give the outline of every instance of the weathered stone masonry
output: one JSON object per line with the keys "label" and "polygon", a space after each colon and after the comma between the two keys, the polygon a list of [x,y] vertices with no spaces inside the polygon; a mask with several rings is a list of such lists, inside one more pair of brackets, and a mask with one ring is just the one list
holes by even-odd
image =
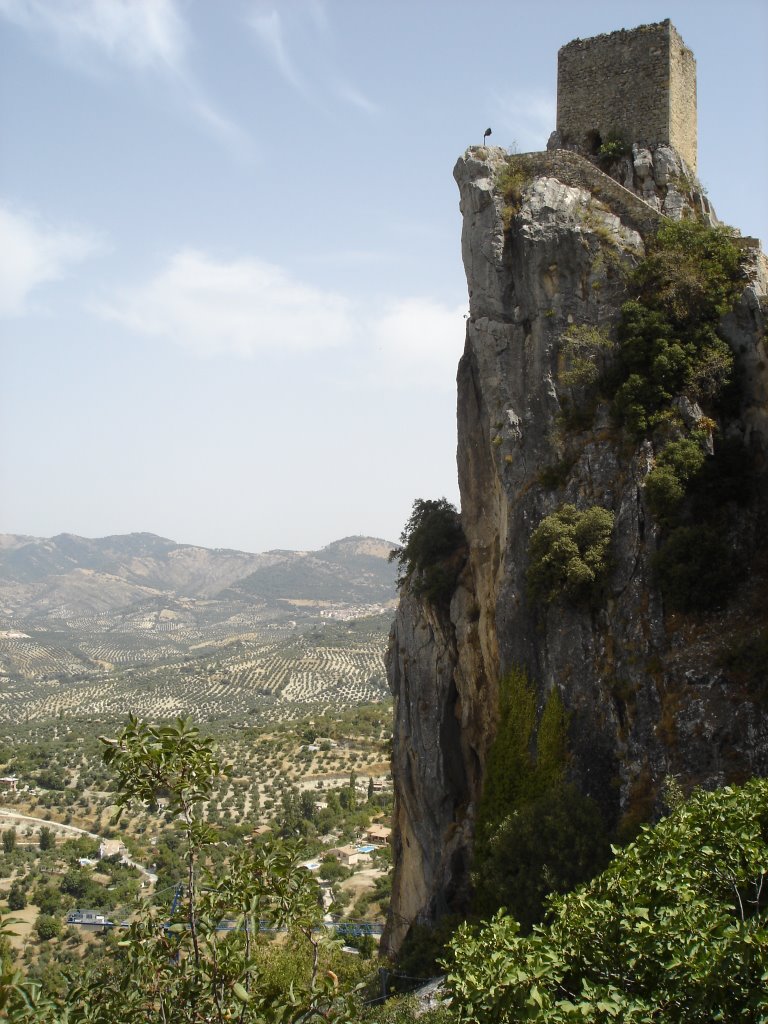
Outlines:
{"label": "weathered stone masonry", "polygon": [[557,128],[564,145],[573,145],[585,152],[593,152],[611,135],[644,145],[669,144],[675,148],[694,174],[697,166],[696,66],[694,57],[670,21],[597,36],[586,40],[577,39],[562,47],[558,56],[558,95]]}

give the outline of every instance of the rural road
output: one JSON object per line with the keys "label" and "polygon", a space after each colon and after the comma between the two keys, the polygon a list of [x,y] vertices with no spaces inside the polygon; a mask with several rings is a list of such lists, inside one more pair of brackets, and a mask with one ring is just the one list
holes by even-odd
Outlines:
{"label": "rural road", "polygon": [[[15,812],[2,809],[0,813],[0,825],[3,819],[13,819],[24,822],[29,822],[41,826],[46,826],[58,830],[71,833],[77,836],[85,836],[95,840],[100,843],[104,840],[102,836],[78,827]],[[157,882],[157,876],[144,866],[133,860],[129,855],[125,854],[122,858],[123,862],[139,870],[152,885]]]}

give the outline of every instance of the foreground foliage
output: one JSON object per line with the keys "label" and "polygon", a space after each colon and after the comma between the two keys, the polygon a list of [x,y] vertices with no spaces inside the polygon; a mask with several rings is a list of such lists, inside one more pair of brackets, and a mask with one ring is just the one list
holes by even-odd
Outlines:
{"label": "foreground foliage", "polygon": [[[0,980],[0,1006],[13,1024],[143,1024],[150,1019],[170,1024],[202,1022],[295,1022],[315,1017],[341,1023],[355,1018],[353,994],[340,992],[333,957],[336,945],[322,928],[322,908],[317,881],[298,865],[298,855],[285,845],[252,844],[235,852],[221,875],[199,878],[202,850],[216,841],[216,832],[201,819],[200,807],[222,770],[209,739],[183,720],[158,728],[132,719],[117,738],[105,740],[105,759],[117,773],[119,786],[118,807],[137,802],[150,807],[167,800],[167,813],[174,816],[186,850],[187,882],[178,888],[171,912],[144,905],[126,932],[111,934],[107,957],[69,976],[66,995],[42,997],[38,986],[7,970]],[[262,931],[286,930],[288,943],[281,948],[264,941]]]}
{"label": "foreground foliage", "polygon": [[511,1024],[520,1020],[564,1024],[571,1021],[677,1024],[719,1021],[765,1022],[768,1018],[768,782],[760,778],[741,787],[697,793],[653,829],[647,827],[594,881],[567,895],[551,898],[548,924],[536,926],[529,937],[521,937],[517,921],[501,912],[480,929],[461,926],[454,939],[448,982],[460,1021],[470,1024]]}

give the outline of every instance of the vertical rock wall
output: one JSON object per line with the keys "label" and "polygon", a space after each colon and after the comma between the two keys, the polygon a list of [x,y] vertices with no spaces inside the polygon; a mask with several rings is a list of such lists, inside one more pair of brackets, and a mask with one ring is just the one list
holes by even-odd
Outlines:
{"label": "vertical rock wall", "polygon": [[[664,778],[671,773],[691,782],[713,785],[768,770],[768,716],[766,707],[718,668],[717,655],[727,631],[755,613],[768,569],[755,561],[754,576],[724,612],[690,621],[666,614],[651,570],[660,530],[646,508],[643,483],[655,460],[650,441],[630,446],[612,422],[607,402],[598,407],[589,428],[563,427],[562,336],[571,323],[610,329],[626,296],[622,267],[631,267],[645,251],[633,202],[611,202],[611,188],[596,199],[595,168],[585,161],[581,186],[575,153],[566,161],[540,154],[529,164],[518,209],[511,218],[494,183],[506,157],[502,150],[469,150],[456,166],[463,218],[462,251],[471,302],[465,349],[458,371],[458,463],[462,521],[470,552],[449,607],[438,610],[404,590],[391,637],[388,670],[395,701],[395,881],[385,948],[396,952],[413,923],[433,923],[448,911],[463,912],[469,904],[473,829],[488,750],[493,739],[500,678],[513,667],[525,668],[536,688],[539,711],[556,686],[569,713],[572,781],[596,800],[612,825],[629,813],[650,813]],[[543,612],[532,607],[526,592],[527,548],[532,529],[564,501],[582,508],[598,504],[615,512],[612,568],[603,605],[589,610],[556,603]],[[764,300],[757,272],[727,327],[745,383],[743,416],[730,425],[747,445],[765,446]],[[764,495],[733,524],[742,546],[758,548],[767,515]],[[559,474],[556,484],[544,484],[546,468]]]}

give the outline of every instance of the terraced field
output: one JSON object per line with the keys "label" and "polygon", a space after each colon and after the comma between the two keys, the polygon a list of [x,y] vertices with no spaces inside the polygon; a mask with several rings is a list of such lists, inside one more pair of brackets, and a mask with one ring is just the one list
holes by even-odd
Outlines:
{"label": "terraced field", "polygon": [[[0,559],[0,721],[36,721],[52,716],[106,716],[132,713],[149,718],[182,715],[209,718],[227,716],[268,722],[287,714],[289,708],[346,707],[387,697],[383,660],[395,596],[394,571],[387,561],[388,544],[368,538],[348,538],[315,553],[275,552],[264,556],[183,547],[148,534],[91,541],[64,536],[47,541],[6,536]],[[179,560],[192,572],[179,575]]]}
{"label": "terraced field", "polygon": [[5,629],[0,632],[0,671],[5,675],[27,679],[43,678],[51,675],[77,673],[87,667],[87,658],[81,654],[55,642],[47,642],[22,631]]}
{"label": "terraced field", "polygon": [[300,626],[292,623],[263,625],[256,631],[253,620],[242,624],[249,632],[232,635],[221,629],[202,641],[194,630],[196,645],[171,643],[163,621],[143,635],[126,631],[123,624],[107,632],[102,619],[103,636],[78,640],[75,654],[60,644],[44,643],[34,637],[0,637],[3,674],[0,678],[0,721],[34,720],[68,715],[103,717],[132,713],[149,718],[185,715],[207,719],[228,715],[266,722],[283,717],[304,706],[341,707],[380,700],[387,695],[383,663],[389,621],[384,615],[363,624],[315,623]]}

